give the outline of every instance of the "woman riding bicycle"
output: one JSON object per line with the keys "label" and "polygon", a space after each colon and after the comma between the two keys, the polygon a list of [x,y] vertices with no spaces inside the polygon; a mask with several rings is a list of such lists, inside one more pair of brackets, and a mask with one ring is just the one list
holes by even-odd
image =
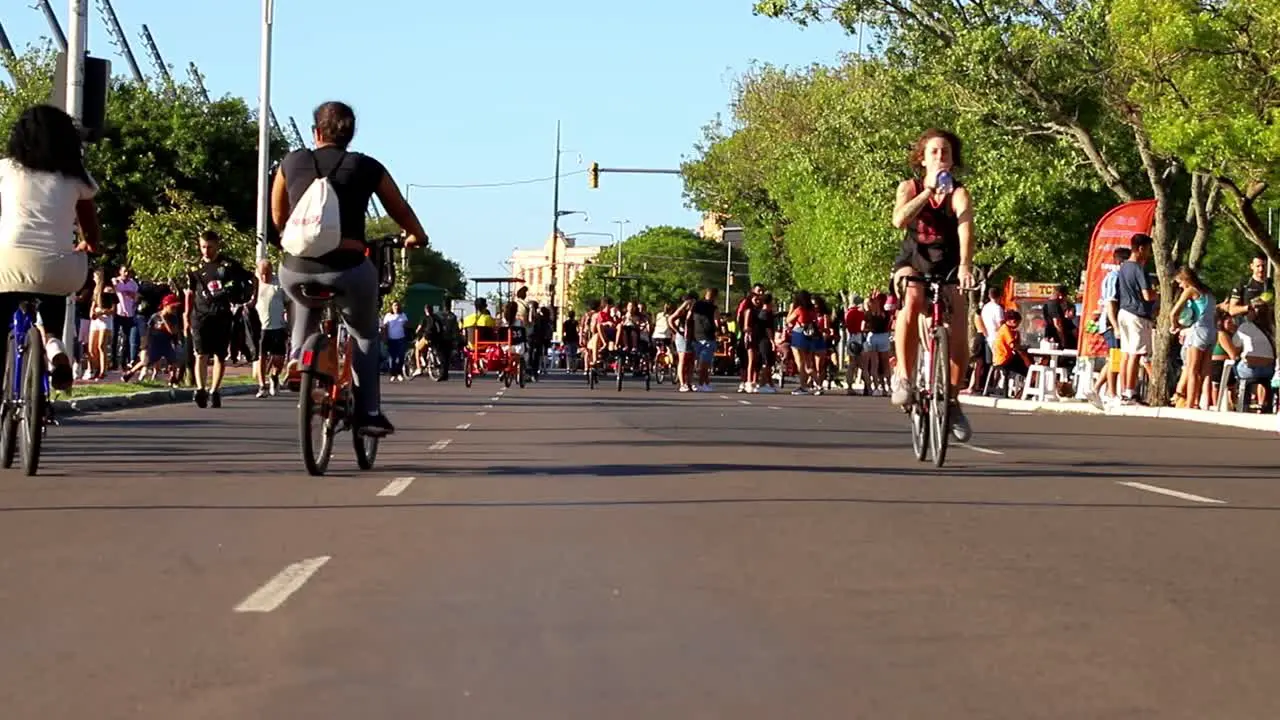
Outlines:
{"label": "woman riding bicycle", "polygon": [[951,178],[951,171],[962,167],[961,140],[946,130],[929,129],[918,138],[909,157],[910,168],[919,176],[902,181],[898,187],[892,222],[894,227],[906,231],[901,253],[894,263],[894,285],[903,301],[894,328],[897,363],[891,386],[891,403],[903,407],[911,402],[915,390],[911,377],[915,370],[920,341],[918,326],[925,304],[925,285],[918,281],[907,282],[906,278],[915,275],[939,276],[958,280],[960,285],[943,285],[941,291],[950,308],[951,416],[956,427],[967,423],[955,399],[962,384],[968,352],[966,326],[967,309],[960,287],[969,288],[973,280],[973,208],[969,190]]}
{"label": "woman riding bicycle", "polygon": [[318,177],[328,178],[339,201],[342,242],[338,249],[318,257],[284,256],[279,273],[281,285],[294,304],[291,365],[296,364],[305,339],[319,328],[324,303],[305,297],[300,289],[306,284],[316,284],[337,289],[336,301],[355,344],[352,362],[356,411],[352,423],[359,433],[376,437],[391,434],[395,429],[380,410],[379,363],[379,320],[380,308],[378,271],[366,256],[365,214],[371,197],[376,194],[387,214],[409,235],[404,246],[412,249],[426,244],[427,235],[383,164],[373,158],[347,149],[356,132],[353,108],[341,102],[325,102],[315,109],[313,127],[315,150],[299,149],[284,158],[274,180],[271,198],[272,219],[277,229],[283,230],[291,212]]}
{"label": "woman riding bicycle", "polygon": [[[53,106],[39,105],[26,110],[12,128],[7,147],[7,157],[0,161],[0,318],[6,333],[20,301],[39,300],[38,322],[42,325],[51,369],[51,384],[55,389],[68,390],[74,381],[71,362],[60,340],[66,320],[66,296],[77,293],[84,285],[89,272],[86,253],[97,252],[101,231],[93,198],[98,188],[83,164],[80,133],[70,115]],[[8,341],[0,342],[0,367],[3,367]],[[75,242],[75,227],[78,222],[82,240]]]}

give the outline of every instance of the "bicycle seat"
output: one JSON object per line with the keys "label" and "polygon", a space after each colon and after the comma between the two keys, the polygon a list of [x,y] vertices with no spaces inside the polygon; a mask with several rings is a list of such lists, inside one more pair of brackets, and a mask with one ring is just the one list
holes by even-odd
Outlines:
{"label": "bicycle seat", "polygon": [[341,295],[340,291],[334,287],[318,283],[304,283],[298,288],[303,297],[316,300],[329,300]]}

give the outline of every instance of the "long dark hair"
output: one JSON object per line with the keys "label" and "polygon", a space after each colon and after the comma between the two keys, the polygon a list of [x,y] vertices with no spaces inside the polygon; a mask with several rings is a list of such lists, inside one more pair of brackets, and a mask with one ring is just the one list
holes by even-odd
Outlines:
{"label": "long dark hair", "polygon": [[81,137],[72,118],[65,111],[50,105],[35,105],[25,110],[15,123],[10,133],[7,148],[7,156],[27,169],[54,173],[81,180],[89,185],[93,184],[84,165],[81,147]]}

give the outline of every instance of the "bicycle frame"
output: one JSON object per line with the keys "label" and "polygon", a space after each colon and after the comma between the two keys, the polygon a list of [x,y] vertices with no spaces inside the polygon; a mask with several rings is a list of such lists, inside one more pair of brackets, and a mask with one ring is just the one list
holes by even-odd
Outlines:
{"label": "bicycle frame", "polygon": [[[13,396],[5,400],[16,402],[22,402],[22,382],[26,350],[26,343],[30,332],[40,332],[35,323],[36,309],[34,305],[27,307],[28,300],[20,305],[11,318],[10,328],[14,336],[14,375],[11,379]],[[51,393],[51,387],[49,375],[46,371],[41,373],[42,377],[42,390],[46,397]]]}

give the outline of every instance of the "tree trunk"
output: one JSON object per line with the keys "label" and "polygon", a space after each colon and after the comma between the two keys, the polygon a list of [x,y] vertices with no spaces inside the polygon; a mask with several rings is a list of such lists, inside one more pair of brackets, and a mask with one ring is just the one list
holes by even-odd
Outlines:
{"label": "tree trunk", "polygon": [[1219,200],[1221,196],[1221,187],[1209,174],[1197,174],[1201,179],[1202,201],[1192,206],[1195,211],[1195,232],[1188,255],[1187,262],[1192,268],[1198,271],[1206,250],[1207,241],[1211,234],[1213,222],[1219,207]]}
{"label": "tree trunk", "polygon": [[1168,379],[1168,357],[1171,338],[1169,313],[1172,278],[1171,266],[1173,259],[1170,252],[1172,243],[1170,220],[1169,193],[1158,158],[1154,153],[1140,116],[1135,112],[1130,119],[1139,153],[1157,202],[1152,231],[1154,261],[1160,296],[1157,300],[1154,334],[1150,357],[1151,371],[1146,400],[1151,407],[1162,407],[1168,404],[1169,396]]}

